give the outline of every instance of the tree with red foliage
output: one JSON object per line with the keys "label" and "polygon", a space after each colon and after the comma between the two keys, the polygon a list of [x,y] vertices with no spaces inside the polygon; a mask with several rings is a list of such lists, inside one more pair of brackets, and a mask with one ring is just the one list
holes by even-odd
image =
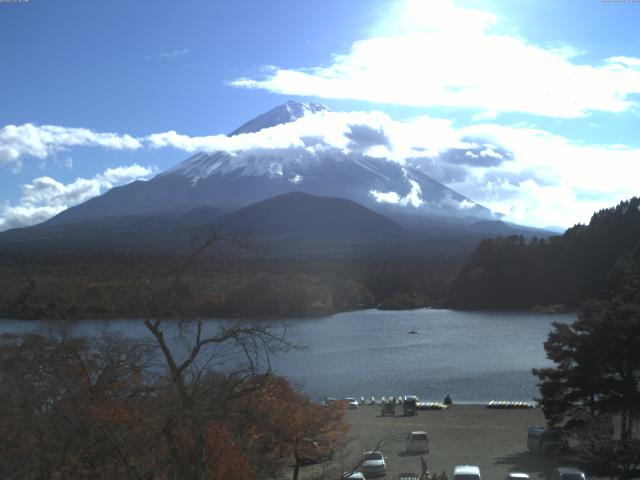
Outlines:
{"label": "tree with red foliage", "polygon": [[[231,418],[236,420],[245,426],[244,437],[249,449],[253,454],[262,455],[269,453],[285,462],[293,458],[295,462],[293,478],[297,480],[299,469],[304,460],[319,460],[330,457],[333,452],[342,445],[349,428],[346,419],[346,405],[342,402],[336,402],[328,406],[321,405],[296,392],[286,379],[272,374],[267,374],[254,379],[254,384],[257,388],[256,393],[237,404],[231,414]],[[261,475],[275,475],[275,471],[261,471]]]}

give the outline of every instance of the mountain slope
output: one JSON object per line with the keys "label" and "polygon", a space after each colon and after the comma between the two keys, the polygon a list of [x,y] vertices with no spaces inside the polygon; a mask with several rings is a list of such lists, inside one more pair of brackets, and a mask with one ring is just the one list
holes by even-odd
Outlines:
{"label": "mountain slope", "polygon": [[293,237],[302,237],[315,240],[336,239],[348,240],[382,238],[399,238],[407,233],[403,228],[385,217],[354,202],[339,198],[330,198],[314,196],[299,192],[292,192],[263,201],[217,219],[213,226],[228,231],[248,231],[260,238]]}
{"label": "mountain slope", "polygon": [[49,253],[60,252],[72,253],[76,252],[113,251],[177,251],[187,249],[192,245],[191,236],[194,232],[213,222],[221,213],[212,207],[199,207],[179,214],[129,215],[93,218],[64,223],[44,223],[39,225],[0,232],[0,249],[28,252],[40,251]]}
{"label": "mountain slope", "polygon": [[[339,149],[319,150],[299,147],[281,149],[253,149],[231,153],[221,151],[212,153],[201,152],[148,181],[139,181],[117,188],[63,212],[47,222],[52,224],[71,222],[109,216],[178,213],[200,206],[209,206],[230,212],[284,193],[299,191],[313,195],[346,198],[374,210],[413,211],[418,214],[458,217],[470,216],[487,219],[496,219],[492,212],[435,180],[417,169],[380,158],[373,158],[357,152],[345,152]],[[288,102],[240,126],[231,135],[247,134],[284,123],[289,123],[309,115],[323,115],[327,108],[321,105]]]}
{"label": "mountain slope", "polygon": [[411,233],[385,217],[349,200],[313,196],[299,192],[293,192],[272,198],[249,206],[227,215],[221,216],[219,211],[210,207],[200,207],[178,214],[133,215],[104,217],[59,224],[44,224],[0,233],[0,248],[10,250],[67,251],[184,251],[190,248],[194,234],[216,231],[230,235],[259,240],[270,240],[274,247],[283,247],[296,249],[313,245],[315,250],[330,251],[340,246],[400,242],[413,237]]}

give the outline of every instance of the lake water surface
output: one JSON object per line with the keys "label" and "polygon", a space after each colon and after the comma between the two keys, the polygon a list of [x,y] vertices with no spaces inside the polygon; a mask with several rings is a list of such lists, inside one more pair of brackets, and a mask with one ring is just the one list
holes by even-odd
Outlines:
{"label": "lake water surface", "polygon": [[[290,352],[272,362],[274,370],[299,384],[312,398],[356,396],[395,396],[415,393],[423,400],[440,401],[448,392],[455,402],[476,403],[494,400],[511,400],[530,401],[538,396],[535,377],[530,373],[532,368],[552,365],[545,355],[543,345],[553,321],[573,322],[576,315],[542,315],[519,312],[466,312],[447,310],[420,309],[407,311],[387,311],[369,310],[343,313],[321,318],[285,321],[290,339],[307,347],[303,350]],[[77,326],[78,333],[95,333],[107,324],[111,330],[135,337],[148,335],[140,320],[95,321],[86,319]],[[0,320],[0,331],[22,331],[34,329],[42,323]],[[208,325],[213,328],[220,320],[208,320]],[[413,330],[419,333],[408,334]]]}

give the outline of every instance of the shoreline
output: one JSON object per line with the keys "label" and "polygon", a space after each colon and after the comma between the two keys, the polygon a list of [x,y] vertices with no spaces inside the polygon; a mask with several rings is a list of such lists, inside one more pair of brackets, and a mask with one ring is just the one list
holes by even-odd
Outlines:
{"label": "shoreline", "polygon": [[[202,320],[261,321],[271,321],[275,322],[284,321],[314,319],[333,316],[345,313],[370,311],[389,312],[401,312],[427,310],[448,311],[470,313],[478,312],[485,313],[500,313],[529,314],[543,316],[567,315],[576,314],[578,310],[571,309],[561,312],[541,312],[528,309],[468,309],[443,306],[428,306],[413,308],[399,308],[395,309],[381,308],[368,306],[368,307],[349,309],[337,309],[324,312],[309,312],[297,313],[278,317],[266,314],[262,316],[208,316],[201,318]],[[145,317],[139,317],[122,315],[108,315],[96,317],[42,318],[11,316],[11,312],[0,312],[0,321],[16,321],[27,322],[50,321],[81,322],[88,321],[131,320],[142,321]],[[179,318],[167,318],[166,321],[175,321]]]}

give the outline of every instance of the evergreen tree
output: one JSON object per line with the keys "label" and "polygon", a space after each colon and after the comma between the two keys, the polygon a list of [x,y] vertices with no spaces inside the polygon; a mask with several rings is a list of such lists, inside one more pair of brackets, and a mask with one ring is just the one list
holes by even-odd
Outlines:
{"label": "evergreen tree", "polygon": [[593,300],[584,304],[576,322],[571,325],[556,322],[545,345],[548,357],[556,363],[555,368],[533,369],[540,380],[541,404],[545,415],[551,424],[559,424],[577,414],[585,411],[591,415],[606,414],[620,415],[620,433],[623,440],[629,438],[635,422],[640,416],[640,302],[625,302],[617,297],[610,300],[599,301]]}

